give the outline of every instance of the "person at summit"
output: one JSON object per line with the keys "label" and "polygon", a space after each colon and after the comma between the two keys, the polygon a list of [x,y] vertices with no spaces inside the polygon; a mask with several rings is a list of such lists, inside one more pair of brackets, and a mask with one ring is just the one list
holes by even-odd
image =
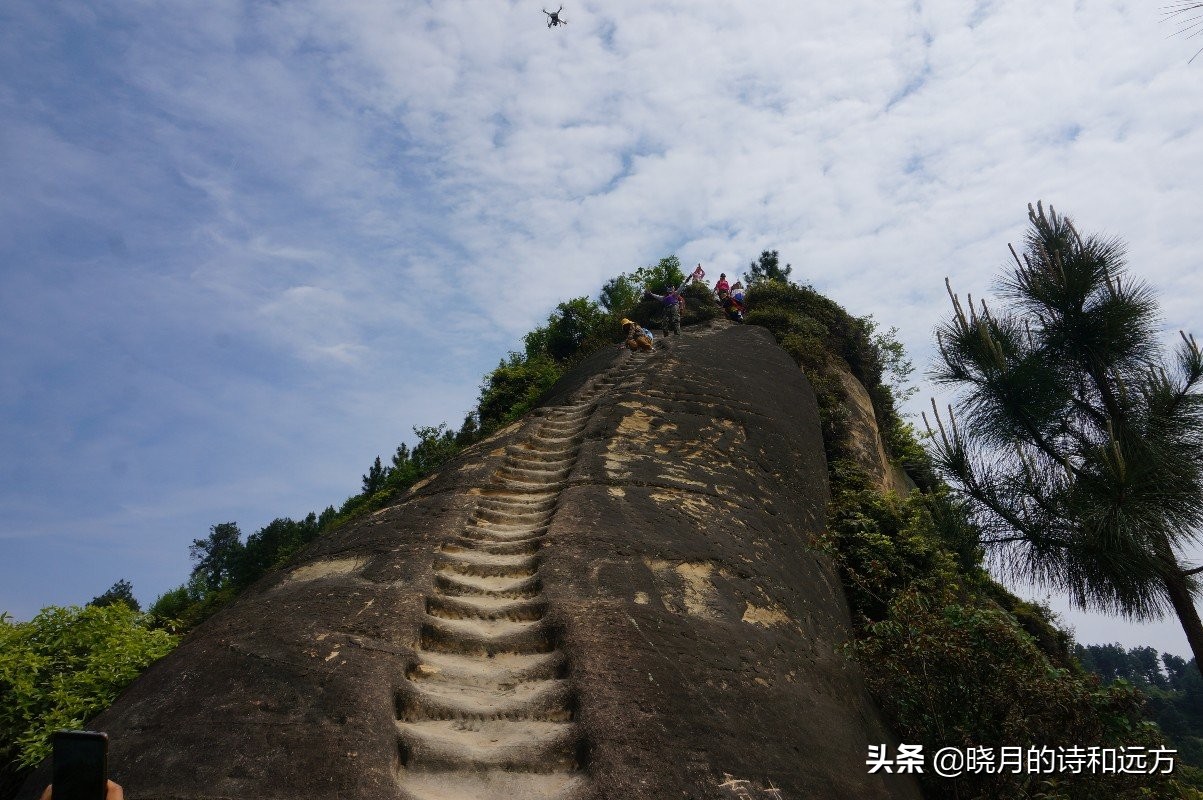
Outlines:
{"label": "person at summit", "polygon": [[726,278],[725,273],[721,273],[719,279],[716,283],[714,289],[715,294],[721,299],[722,297],[730,292],[730,286]]}

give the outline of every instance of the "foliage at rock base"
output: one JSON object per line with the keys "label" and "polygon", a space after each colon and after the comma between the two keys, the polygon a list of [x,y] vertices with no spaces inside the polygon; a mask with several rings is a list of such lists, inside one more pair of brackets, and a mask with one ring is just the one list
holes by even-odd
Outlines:
{"label": "foliage at rock base", "polygon": [[13,623],[0,614],[0,784],[12,783],[16,775],[48,756],[50,732],[59,729],[79,729],[94,715],[108,706],[135,677],[174,647],[178,637],[166,631],[150,628],[148,615],[139,614],[122,601],[110,605],[45,609],[29,622]]}

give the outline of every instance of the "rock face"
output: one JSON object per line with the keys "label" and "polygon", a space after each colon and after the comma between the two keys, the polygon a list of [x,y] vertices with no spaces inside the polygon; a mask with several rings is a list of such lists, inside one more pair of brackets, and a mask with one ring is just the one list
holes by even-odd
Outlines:
{"label": "rock face", "polygon": [[[266,577],[147,672],[93,725],[111,733],[111,774],[133,797],[153,799],[336,797],[399,800],[546,800],[706,798],[919,798],[910,776],[867,775],[867,745],[890,741],[852,663],[838,650],[850,627],[835,568],[808,544],[822,527],[828,491],[815,399],[804,377],[764,329],[717,324],[673,338],[646,356],[606,349],[566,377],[539,411],[466,452],[396,504],[318,541],[290,568]],[[36,797],[47,778],[40,771],[21,796]]]}
{"label": "rock face", "polygon": [[847,426],[852,452],[856,460],[876,486],[883,491],[891,491],[904,496],[918,487],[901,467],[889,460],[882,442],[871,398],[861,382],[846,369],[838,369],[837,373],[846,398]]}

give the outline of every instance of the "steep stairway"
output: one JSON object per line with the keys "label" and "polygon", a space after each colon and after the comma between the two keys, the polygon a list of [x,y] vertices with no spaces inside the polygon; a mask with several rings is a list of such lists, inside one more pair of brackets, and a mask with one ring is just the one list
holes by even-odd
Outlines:
{"label": "steep stairway", "polygon": [[545,623],[548,608],[539,571],[544,539],[577,456],[582,435],[597,396],[632,378],[651,354],[630,354],[563,405],[548,409],[531,437],[509,448],[502,464],[483,487],[471,520],[459,534],[442,543],[433,560],[433,593],[425,597],[425,615],[417,650],[418,659],[395,697],[400,757],[399,783],[405,800],[566,800],[588,796],[586,743],[576,722],[576,695],[555,631]]}

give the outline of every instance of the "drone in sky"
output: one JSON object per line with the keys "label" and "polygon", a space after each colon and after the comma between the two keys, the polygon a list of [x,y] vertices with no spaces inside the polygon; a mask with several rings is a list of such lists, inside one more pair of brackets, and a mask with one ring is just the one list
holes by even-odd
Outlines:
{"label": "drone in sky", "polygon": [[567,20],[563,19],[559,16],[563,9],[562,4],[556,12],[549,12],[545,9],[542,11],[548,16],[548,20],[547,24],[548,28],[567,24]]}

